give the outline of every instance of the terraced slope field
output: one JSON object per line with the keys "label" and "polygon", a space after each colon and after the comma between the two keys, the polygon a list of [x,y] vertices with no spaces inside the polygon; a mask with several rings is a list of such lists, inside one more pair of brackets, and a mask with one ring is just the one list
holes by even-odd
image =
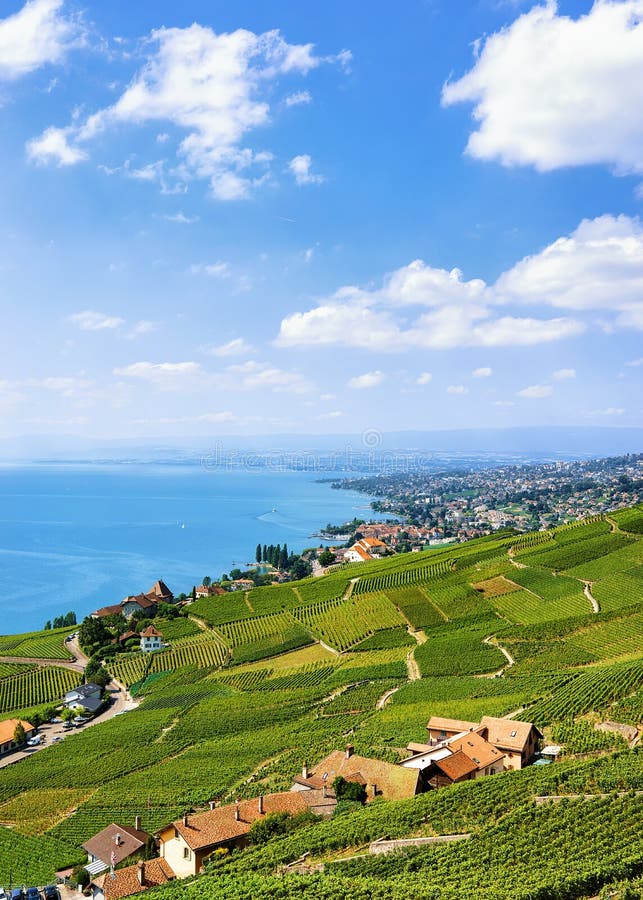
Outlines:
{"label": "terraced slope field", "polygon": [[[175,884],[154,896],[221,898],[315,897],[400,900],[409,896],[447,900],[594,897],[629,880],[636,888],[643,869],[639,795],[615,796],[609,792],[643,790],[642,755],[621,737],[594,728],[603,719],[643,726],[642,516],[639,508],[533,535],[498,535],[464,544],[345,567],[323,578],[200,600],[189,607],[190,617],[166,623],[171,648],[155,654],[119,654],[108,666],[124,682],[137,685],[138,709],[81,732],[2,770],[0,785],[0,877],[5,884],[27,860],[34,860],[33,879],[49,882],[57,867],[82,861],[81,843],[110,822],[132,823],[138,813],[152,832],[190,808],[289,788],[304,759],[314,763],[350,739],[357,752],[391,761],[400,759],[409,741],[423,741],[431,714],[476,721],[485,714],[532,720],[565,746],[563,759],[555,765],[468,782],[397,803],[380,801],[210,863],[207,876],[194,885]],[[48,678],[47,697],[64,692],[62,669],[44,670],[0,662],[0,686],[15,717],[46,693],[39,679]],[[373,859],[360,855],[375,838],[472,832],[470,840]],[[26,649],[64,656],[63,636],[47,633],[0,638],[5,655],[29,659]],[[327,864],[322,874],[283,875],[281,867],[306,853]],[[537,805],[537,795],[595,795]],[[28,816],[24,810],[48,810],[56,803],[63,815]]]}

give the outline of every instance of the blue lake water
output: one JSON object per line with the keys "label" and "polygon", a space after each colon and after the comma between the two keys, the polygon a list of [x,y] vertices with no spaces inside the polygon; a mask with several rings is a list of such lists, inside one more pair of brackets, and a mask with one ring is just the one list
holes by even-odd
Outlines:
{"label": "blue lake water", "polygon": [[174,592],[188,591],[206,575],[214,577],[253,560],[257,543],[285,543],[294,551],[321,543],[310,536],[329,522],[337,523],[368,514],[369,497],[316,482],[314,473],[281,471],[218,471],[194,465],[145,465],[30,466],[0,468],[0,633],[11,633],[41,628],[46,620],[73,608],[80,618],[95,608],[120,601],[125,595],[149,589],[155,580],[162,577]]}

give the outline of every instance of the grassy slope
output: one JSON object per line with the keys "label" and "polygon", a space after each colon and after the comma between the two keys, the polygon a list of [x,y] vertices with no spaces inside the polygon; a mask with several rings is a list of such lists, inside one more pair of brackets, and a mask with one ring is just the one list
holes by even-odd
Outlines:
{"label": "grassy slope", "polygon": [[[568,736],[572,748],[614,746],[614,742],[594,739],[587,723],[571,725],[571,719],[590,714],[640,721],[643,666],[640,661],[641,615],[641,516],[635,511],[616,515],[619,533],[603,520],[564,528],[533,540],[503,535],[347,568],[321,579],[201,601],[190,608],[209,629],[177,628],[171,652],[155,655],[153,672],[164,673],[148,681],[141,708],[88,732],[71,735],[64,742],[2,772],[0,802],[18,809],[20,795],[45,808],[58,790],[80,799],[76,812],[32,838],[20,817],[10,833],[0,829],[0,884],[13,860],[31,853],[33,841],[42,841],[42,867],[81,858],[79,843],[113,820],[129,824],[142,813],[145,827],[155,829],[188,807],[204,805],[211,797],[229,798],[288,788],[304,757],[313,762],[343,743],[349,728],[357,751],[395,761],[408,740],[423,740],[426,721],[432,713],[473,720],[484,714],[503,715],[524,707],[521,715]],[[541,835],[556,834],[567,822],[558,810],[533,814],[532,794],[641,786],[641,755],[625,750],[599,773],[586,764],[567,762],[546,771],[510,774],[395,805],[379,803],[380,813],[368,810],[315,827],[304,839],[327,849],[358,846],[386,831],[402,835],[416,830],[429,814],[436,831],[475,826],[482,838],[411,862],[426,873],[408,882],[407,864],[337,871],[291,885],[305,896],[421,897],[431,879],[444,885],[443,897],[504,896],[511,866],[492,849],[507,844],[503,823],[527,822],[520,835],[522,880],[547,890],[554,876]],[[201,884],[206,897],[274,896],[278,884],[289,898],[290,880],[271,881],[273,844],[251,878],[245,873],[258,852],[240,856]],[[643,860],[637,841],[606,851],[578,838],[568,852],[580,882],[559,896],[584,896],[599,861],[606,880],[624,877],[619,866],[627,859]],[[629,835],[615,804],[575,810],[575,817],[593,834],[598,820]],[[472,587],[501,576],[514,581],[517,590],[489,597]],[[576,571],[589,572],[602,611],[593,614]],[[280,852],[289,860],[303,852],[294,837]],[[412,654],[423,678],[409,683],[408,654]],[[376,710],[376,700],[392,687],[400,687],[383,710]],[[488,860],[478,889],[474,883],[475,861]],[[475,822],[462,820],[462,797],[475,812]],[[142,674],[136,653],[128,662],[134,680]],[[321,639],[326,645],[288,651],[289,647]],[[507,659],[488,638],[508,650],[517,665],[507,667]],[[454,865],[463,873],[459,882],[448,875]],[[483,677],[504,668],[502,678]],[[7,685],[18,675],[6,670]],[[443,804],[452,811],[436,818]]]}

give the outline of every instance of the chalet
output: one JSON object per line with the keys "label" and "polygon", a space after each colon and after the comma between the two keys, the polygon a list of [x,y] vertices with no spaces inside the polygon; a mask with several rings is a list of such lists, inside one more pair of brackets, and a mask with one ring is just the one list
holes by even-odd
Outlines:
{"label": "chalet", "polygon": [[344,559],[350,562],[354,562],[367,561],[380,558],[382,551],[386,549],[386,546],[380,539],[367,537],[359,540],[344,552]]}
{"label": "chalet", "polygon": [[536,726],[531,723],[507,719],[483,716],[480,723],[480,732],[488,742],[504,753],[504,769],[520,769],[529,764],[537,752],[543,734]]}
{"label": "chalet", "polygon": [[197,599],[199,599],[210,596],[211,587],[204,585],[200,585],[195,588],[195,595]]}
{"label": "chalet", "polygon": [[103,607],[91,613],[91,618],[103,618],[107,616],[122,614],[125,618],[129,618],[136,612],[145,611],[151,616],[155,615],[160,602],[173,603],[174,597],[172,593],[162,580],[158,580],[147,593],[142,593],[125,597],[119,604]]}
{"label": "chalet", "polygon": [[152,652],[161,650],[163,647],[163,634],[152,625],[150,625],[140,632],[140,647],[142,652]]}
{"label": "chalet", "polygon": [[91,838],[82,847],[88,855],[88,863],[85,867],[92,877],[112,867],[116,868],[126,859],[134,858],[144,853],[146,845],[150,838],[149,834],[141,829],[141,819],[137,816],[134,828],[113,823]]}
{"label": "chalet", "polygon": [[83,684],[65,694],[64,704],[68,709],[84,710],[91,713],[96,713],[103,703],[102,696],[103,689],[99,685],[93,683]]}
{"label": "chalet", "polygon": [[28,722],[24,720],[12,719],[6,719],[0,723],[0,756],[17,749],[24,745],[16,742],[14,738],[16,728],[21,723],[25,733],[26,740],[32,736],[36,729]]}
{"label": "chalet", "polygon": [[348,781],[355,781],[364,785],[368,802],[378,797],[389,799],[401,799],[414,796],[421,791],[420,777],[417,769],[407,768],[354,754],[353,747],[349,744],[344,752],[335,751],[325,758],[311,771],[305,763],[300,776],[296,778],[291,789],[294,793],[318,790],[329,792],[336,777],[341,776]]}
{"label": "chalet", "polygon": [[303,794],[284,792],[244,801],[238,801],[233,805],[214,807],[209,811],[197,814],[186,814],[180,819],[161,829],[157,836],[160,843],[160,857],[167,863],[179,879],[198,874],[207,858],[218,848],[239,848],[247,845],[249,832],[254,822],[272,813],[287,813],[294,815],[307,811],[310,806]]}
{"label": "chalet", "polygon": [[150,888],[164,885],[175,878],[174,872],[163,858],[156,858],[145,861],[141,860],[135,864],[116,870],[113,877],[108,873],[101,875],[94,879],[91,886],[94,900],[117,900],[137,894]]}

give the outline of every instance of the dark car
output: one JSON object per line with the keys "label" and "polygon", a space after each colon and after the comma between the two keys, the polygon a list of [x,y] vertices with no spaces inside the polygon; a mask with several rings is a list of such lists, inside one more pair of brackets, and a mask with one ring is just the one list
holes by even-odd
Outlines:
{"label": "dark car", "polygon": [[49,885],[44,888],[44,894],[45,900],[60,900],[60,896],[58,888],[56,885]]}
{"label": "dark car", "polygon": [[26,900],[42,900],[40,892],[37,887],[28,887],[26,894]]}
{"label": "dark car", "polygon": [[16,888],[11,891],[11,900],[25,900],[25,896],[24,891],[20,888]]}

